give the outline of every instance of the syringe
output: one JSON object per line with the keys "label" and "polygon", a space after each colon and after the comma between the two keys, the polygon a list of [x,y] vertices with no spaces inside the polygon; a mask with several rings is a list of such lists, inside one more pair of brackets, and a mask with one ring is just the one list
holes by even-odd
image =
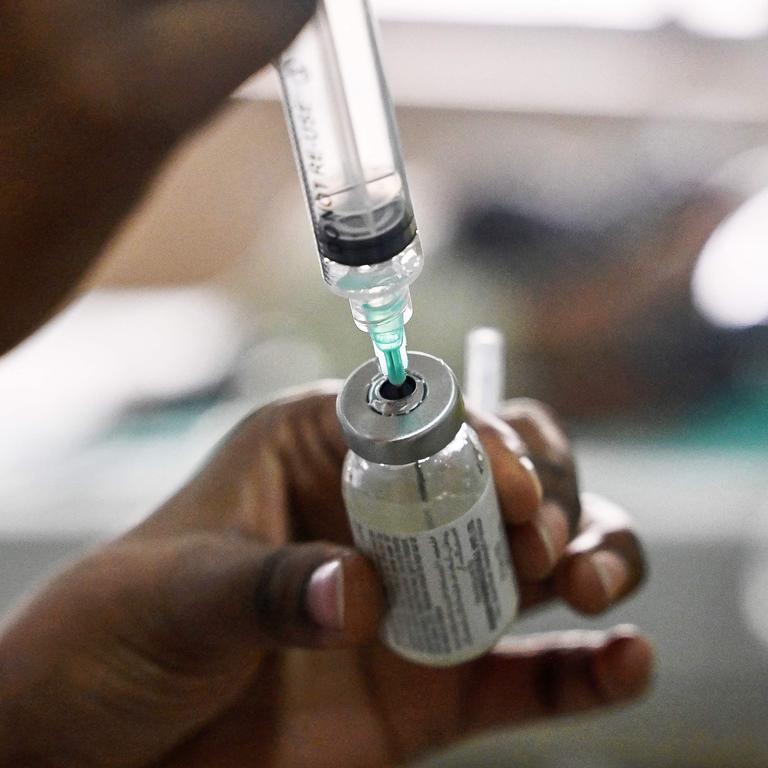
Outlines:
{"label": "syringe", "polygon": [[413,314],[409,286],[422,271],[423,258],[402,159],[394,113],[379,55],[374,23],[367,0],[320,0],[315,16],[278,63],[290,131],[312,221],[324,279],[334,293],[349,299],[356,326],[370,334],[382,372],[398,387],[405,383],[407,363],[405,325]]}

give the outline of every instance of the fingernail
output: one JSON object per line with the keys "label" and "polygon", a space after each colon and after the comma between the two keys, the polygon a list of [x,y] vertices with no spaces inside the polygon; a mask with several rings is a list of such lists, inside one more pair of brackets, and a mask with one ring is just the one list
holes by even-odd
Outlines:
{"label": "fingernail", "polygon": [[619,596],[627,578],[627,569],[624,560],[612,551],[602,550],[593,554],[590,559],[604,591],[607,601],[611,602]]}
{"label": "fingernail", "polygon": [[519,458],[520,465],[528,472],[537,494],[539,504],[541,504],[543,497],[543,487],[537,471],[531,459],[525,455]]}
{"label": "fingernail", "polygon": [[634,638],[640,634],[640,629],[636,624],[625,623],[614,626],[610,631],[610,633],[612,640],[617,640],[623,638]]}
{"label": "fingernail", "polygon": [[654,657],[653,648],[645,638],[624,636],[611,640],[603,652],[601,662],[603,666],[602,682],[612,699],[626,699],[636,697],[648,687],[653,675]]}
{"label": "fingernail", "polygon": [[306,599],[306,608],[309,615],[320,628],[332,631],[341,631],[344,626],[344,599],[343,568],[340,560],[332,560],[319,567],[311,576],[307,586]]}

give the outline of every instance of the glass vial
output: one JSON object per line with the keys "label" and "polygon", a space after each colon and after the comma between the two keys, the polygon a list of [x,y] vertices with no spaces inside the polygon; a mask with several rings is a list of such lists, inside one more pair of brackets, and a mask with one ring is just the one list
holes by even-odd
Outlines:
{"label": "glass vial", "polygon": [[470,660],[490,650],[514,618],[518,607],[518,595],[488,458],[474,430],[465,422],[462,397],[454,374],[445,363],[427,354],[411,353],[407,384],[396,389],[379,374],[375,361],[368,362],[351,375],[338,400],[338,413],[349,449],[343,468],[343,494],[356,545],[375,562],[384,580],[389,606],[381,637],[389,648],[410,660],[431,666],[448,666]]}

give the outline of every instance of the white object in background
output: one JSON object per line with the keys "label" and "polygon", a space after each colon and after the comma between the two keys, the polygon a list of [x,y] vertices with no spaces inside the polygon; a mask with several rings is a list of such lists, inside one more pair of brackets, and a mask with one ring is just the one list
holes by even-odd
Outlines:
{"label": "white object in background", "polygon": [[506,348],[504,335],[497,329],[488,327],[482,327],[471,330],[467,335],[465,343],[465,374],[464,393],[466,401],[479,409],[495,414],[504,397],[505,383],[505,354]]}
{"label": "white object in background", "polygon": [[718,38],[754,38],[764,34],[768,28],[768,3],[764,0],[734,0],[728,4],[717,0],[624,0],[618,3],[613,0],[583,0],[578,3],[569,3],[562,0],[521,0],[511,3],[507,0],[476,0],[471,3],[447,3],[443,0],[374,0],[374,7],[379,15],[385,18],[477,24],[487,24],[560,28],[564,27],[627,30],[649,30],[669,24],[676,24],[696,34]]}
{"label": "white object in background", "polygon": [[21,463],[46,461],[53,455],[62,455],[100,432],[127,407],[140,403],[187,397],[217,386],[229,375],[243,345],[243,335],[236,309],[223,294],[203,286],[167,289],[100,290],[89,293],[0,360],[0,475]]}
{"label": "white object in background", "polygon": [[740,329],[768,323],[768,261],[765,250],[765,244],[768,237],[768,187],[749,199],[717,227],[703,248],[694,272],[692,284],[694,303],[705,317],[720,328]]}

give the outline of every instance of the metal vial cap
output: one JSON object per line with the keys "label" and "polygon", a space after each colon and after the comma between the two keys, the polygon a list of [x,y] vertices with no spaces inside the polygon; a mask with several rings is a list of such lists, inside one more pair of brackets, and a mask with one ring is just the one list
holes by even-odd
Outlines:
{"label": "metal vial cap", "polygon": [[439,452],[451,442],[465,421],[465,414],[462,396],[456,376],[446,363],[435,357],[423,353],[409,352],[408,387],[409,393],[398,399],[387,398],[387,378],[380,372],[377,360],[371,360],[356,369],[347,380],[337,400],[337,413],[345,441],[352,451],[366,460],[381,464],[402,465],[425,459]]}

